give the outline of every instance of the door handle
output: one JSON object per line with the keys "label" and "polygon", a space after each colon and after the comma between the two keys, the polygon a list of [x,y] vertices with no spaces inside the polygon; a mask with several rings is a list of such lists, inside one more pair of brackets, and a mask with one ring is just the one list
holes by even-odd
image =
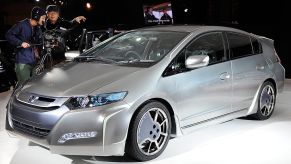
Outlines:
{"label": "door handle", "polygon": [[257,65],[256,68],[258,70],[264,70],[265,68],[265,66],[261,65]]}
{"label": "door handle", "polygon": [[226,73],[221,73],[220,75],[220,79],[223,80],[230,79],[231,75],[229,73],[225,72]]}

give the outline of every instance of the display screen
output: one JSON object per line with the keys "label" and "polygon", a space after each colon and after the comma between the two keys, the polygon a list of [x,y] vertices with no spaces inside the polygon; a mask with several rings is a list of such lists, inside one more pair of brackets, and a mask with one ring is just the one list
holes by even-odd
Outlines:
{"label": "display screen", "polygon": [[149,4],[143,5],[144,13],[145,24],[148,25],[166,25],[173,24],[173,16],[172,12],[171,3],[169,2],[165,2],[163,3],[153,4]]}

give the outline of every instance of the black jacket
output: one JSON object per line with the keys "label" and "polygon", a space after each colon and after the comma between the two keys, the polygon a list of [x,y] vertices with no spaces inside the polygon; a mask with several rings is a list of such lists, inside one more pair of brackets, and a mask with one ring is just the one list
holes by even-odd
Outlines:
{"label": "black jacket", "polygon": [[45,27],[44,25],[43,31],[52,30],[60,30],[64,32],[65,33],[59,33],[61,37],[61,38],[59,41],[58,46],[54,47],[52,50],[52,54],[53,60],[65,59],[64,52],[65,54],[66,48],[66,35],[78,25],[74,20],[71,21],[65,20],[62,18],[58,18],[57,22],[54,24],[53,24],[48,20],[46,20]]}
{"label": "black jacket", "polygon": [[70,29],[75,27],[76,25],[77,27],[77,23],[73,20],[69,21],[62,18],[58,18],[57,22],[54,24],[53,24],[48,20],[46,21],[45,26],[45,30],[61,29]]}
{"label": "black jacket", "polygon": [[161,24],[172,24],[172,18],[166,13],[164,13],[160,20],[161,22]]}

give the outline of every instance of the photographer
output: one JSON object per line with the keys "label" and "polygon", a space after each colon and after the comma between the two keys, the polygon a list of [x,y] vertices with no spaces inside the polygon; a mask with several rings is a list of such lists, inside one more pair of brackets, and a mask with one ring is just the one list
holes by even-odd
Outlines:
{"label": "photographer", "polygon": [[[48,18],[47,19],[45,25],[45,30],[66,30],[70,29],[71,30],[74,28],[83,21],[84,21],[87,19],[83,16],[79,16],[70,21],[64,20],[64,19],[59,17],[60,11],[58,6],[54,5],[48,5],[46,9]],[[65,36],[61,36],[63,37],[61,41],[58,45],[53,48],[52,53],[52,58],[54,62],[54,64],[56,64],[65,60],[65,56],[64,54],[66,50]]]}
{"label": "photographer", "polygon": [[15,69],[17,78],[19,83],[23,83],[31,77],[33,68],[36,62],[36,58],[39,58],[39,50],[37,46],[33,46],[33,44],[38,44],[42,42],[42,33],[40,27],[44,24],[46,16],[46,14],[45,10],[41,9],[42,8],[36,6],[32,9],[31,14],[31,18],[29,19],[25,19],[21,21],[16,24],[10,29],[7,32],[5,36],[8,42],[12,45],[18,47],[17,51],[16,52],[16,58]]}

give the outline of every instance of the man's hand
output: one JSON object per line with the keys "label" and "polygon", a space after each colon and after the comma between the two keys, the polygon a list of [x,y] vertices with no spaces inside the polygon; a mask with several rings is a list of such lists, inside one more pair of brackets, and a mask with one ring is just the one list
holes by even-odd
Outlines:
{"label": "man's hand", "polygon": [[28,42],[23,42],[21,45],[22,48],[26,48],[30,47],[30,44],[26,43]]}
{"label": "man's hand", "polygon": [[86,20],[87,19],[83,16],[79,16],[73,19],[75,20],[75,21],[80,24],[82,20],[83,21],[85,22]]}

